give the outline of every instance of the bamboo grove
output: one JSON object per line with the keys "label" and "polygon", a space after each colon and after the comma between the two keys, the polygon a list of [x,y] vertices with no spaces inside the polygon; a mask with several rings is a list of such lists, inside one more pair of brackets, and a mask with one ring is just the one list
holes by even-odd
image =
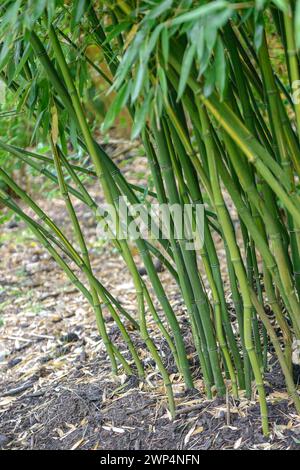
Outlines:
{"label": "bamboo grove", "polygon": [[[293,374],[292,355],[294,346],[300,339],[300,208],[299,188],[300,166],[300,98],[299,90],[300,0],[215,1],[167,0],[150,2],[129,0],[111,1],[81,1],[71,2],[10,0],[0,3],[1,41],[0,64],[1,78],[15,95],[18,109],[26,113],[34,125],[34,133],[48,140],[51,150],[48,155],[17,147],[1,136],[0,147],[6,158],[0,169],[0,177],[10,191],[1,189],[0,201],[22,219],[94,309],[97,325],[114,373],[122,369],[127,375],[145,376],[145,366],[131,338],[129,323],[138,331],[164,382],[170,413],[175,415],[175,400],[167,367],[148,331],[148,317],[153,317],[172,354],[187,390],[194,387],[195,374],[191,370],[181,326],[154,263],[157,257],[176,282],[184,303],[187,318],[199,364],[197,375],[202,377],[208,399],[230,393],[235,399],[245,389],[248,399],[256,395],[260,405],[263,433],[268,434],[268,414],[264,378],[272,354],[279,361],[289,394],[300,414],[300,400]],[[135,242],[151,286],[151,291],[136,266],[128,241],[122,237],[112,240],[132,277],[136,294],[136,315],[131,315],[96,276],[90,259],[89,247],[72,202],[77,198],[98,216],[96,203],[85,185],[84,175],[94,175],[108,203],[116,207],[120,196],[126,196],[129,205],[142,202],[145,189],[130,184],[97,140],[81,98],[86,78],[77,75],[78,65],[101,76],[115,97],[102,123],[101,132],[108,131],[123,108],[127,107],[131,120],[132,138],[141,140],[155,189],[145,194],[161,204],[204,204],[204,242],[199,249],[186,250],[186,240],[176,240],[174,223],[168,240],[161,235],[157,244],[140,237]],[[61,229],[4,168],[7,160],[17,163],[21,161],[48,180],[60,191],[73,229],[73,240],[68,239]],[[129,362],[111,340],[106,323],[106,312],[112,316],[132,357]],[[89,155],[93,168],[86,168],[80,160],[71,162],[67,142],[76,142],[80,155]],[[92,60],[86,52],[90,44],[96,45],[106,65]],[[273,42],[283,51],[280,66],[272,56]],[[222,269],[216,239],[221,240],[227,264]],[[228,308],[228,291],[235,309],[236,325]],[[229,199],[237,214],[237,222],[228,207]]]}

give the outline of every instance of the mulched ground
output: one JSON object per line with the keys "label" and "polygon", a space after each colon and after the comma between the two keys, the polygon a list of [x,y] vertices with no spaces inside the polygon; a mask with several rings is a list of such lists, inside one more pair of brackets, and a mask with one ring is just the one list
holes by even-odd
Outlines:
{"label": "mulched ground", "polygon": [[[111,375],[108,361],[96,328],[93,313],[81,294],[76,291],[49,256],[37,243],[20,222],[1,225],[0,252],[0,319],[3,323],[0,330],[0,449],[103,449],[107,450],[148,449],[300,449],[300,420],[287,396],[278,365],[275,361],[266,377],[271,428],[271,435],[267,440],[261,435],[259,406],[254,398],[250,403],[242,394],[239,401],[217,398],[208,402],[203,393],[203,385],[194,351],[191,347],[181,298],[174,283],[165,271],[161,274],[173,307],[186,334],[185,339],[195,380],[195,391],[185,392],[181,377],[177,375],[166,344],[161,340],[156,324],[149,318],[150,333],[161,353],[171,376],[177,403],[177,417],[173,422],[168,414],[162,381],[137,332],[131,331],[132,338],[143,360],[147,374],[144,382],[139,382],[137,378]],[[92,261],[97,275],[134,317],[136,313],[134,287],[123,263],[109,245],[97,243],[95,220],[82,204],[76,202],[76,208],[90,244]],[[41,201],[45,210],[68,231],[63,203],[57,198]],[[128,354],[120,336],[107,312],[106,319],[110,336],[124,354]],[[142,181],[143,164],[139,167],[135,164],[137,178]],[[94,188],[95,198],[101,199]]]}

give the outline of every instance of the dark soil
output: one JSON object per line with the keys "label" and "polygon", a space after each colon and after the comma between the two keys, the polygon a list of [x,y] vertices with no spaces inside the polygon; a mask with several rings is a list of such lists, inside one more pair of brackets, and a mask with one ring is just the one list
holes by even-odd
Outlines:
{"label": "dark soil", "polygon": [[[167,412],[164,397],[144,389],[135,377],[128,378],[122,386],[117,387],[116,383],[103,379],[97,381],[97,376],[105,376],[105,371],[98,366],[106,358],[102,357],[96,362],[88,365],[88,369],[93,377],[93,383],[82,381],[87,375],[87,368],[76,367],[62,386],[47,386],[34,393],[34,383],[13,402],[12,406],[0,415],[0,424],[1,428],[0,443],[4,449],[74,449],[131,450],[146,449],[160,450],[256,449],[289,449],[298,450],[300,441],[300,424],[293,407],[287,400],[283,391],[273,389],[272,380],[269,380],[269,407],[270,425],[272,432],[269,439],[264,438],[261,433],[260,409],[258,403],[249,403],[243,399],[239,402],[228,401],[218,398],[208,402],[199,392],[177,393],[178,409],[175,420],[171,421]],[[275,366],[271,379],[278,384],[278,370]],[[21,384],[9,384],[9,390],[16,390]]]}

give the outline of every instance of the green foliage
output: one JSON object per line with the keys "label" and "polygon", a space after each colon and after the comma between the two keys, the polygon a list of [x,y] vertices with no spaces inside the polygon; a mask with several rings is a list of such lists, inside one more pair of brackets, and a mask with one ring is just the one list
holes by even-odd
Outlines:
{"label": "green foliage", "polygon": [[[8,211],[4,212],[6,213],[1,213],[3,211],[0,211],[0,221],[0,225],[5,223],[9,221],[12,217],[14,214],[12,210]],[[1,185],[0,187],[1,189]]]}
{"label": "green foliage", "polygon": [[[6,141],[18,146],[23,146],[29,143],[32,128],[28,123],[28,118],[22,109],[19,109],[19,104],[16,100],[16,98],[7,88],[2,81],[3,99],[0,105],[0,132],[2,136],[5,136]],[[20,163],[10,159],[7,153],[0,149],[0,162],[1,166],[11,173],[14,170],[18,170],[20,167]]]}

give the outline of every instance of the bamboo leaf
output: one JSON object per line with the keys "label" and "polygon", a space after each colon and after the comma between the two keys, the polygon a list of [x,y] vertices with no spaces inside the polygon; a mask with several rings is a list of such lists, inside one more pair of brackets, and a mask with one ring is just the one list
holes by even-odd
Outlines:
{"label": "bamboo leaf", "polygon": [[51,108],[51,137],[54,144],[55,145],[57,144],[59,132],[58,125],[58,116],[57,109],[55,105],[54,104]]}
{"label": "bamboo leaf", "polygon": [[106,39],[103,43],[103,46],[107,44],[110,44],[112,40],[116,37],[121,33],[125,31],[130,27],[130,23],[128,21],[124,21],[124,22],[119,23],[116,25],[112,25],[108,30],[109,34],[107,35]]}
{"label": "bamboo leaf", "polygon": [[151,11],[145,18],[146,21],[155,19],[171,7],[173,3],[173,0],[163,0],[162,2],[158,2],[158,5],[155,7],[151,9]]}
{"label": "bamboo leaf", "polygon": [[216,81],[215,62],[213,65],[208,68],[205,74],[205,82],[203,91],[204,95],[204,96],[208,98],[212,93],[215,87]]}
{"label": "bamboo leaf", "polygon": [[217,0],[201,6],[198,8],[186,13],[180,15],[171,21],[171,25],[177,25],[191,21],[197,20],[202,17],[211,14],[229,7],[229,4],[225,1],[221,0]]}
{"label": "bamboo leaf", "polygon": [[217,39],[218,29],[209,24],[208,23],[205,27],[204,32],[206,46],[209,53],[210,54],[214,47]]}
{"label": "bamboo leaf", "polygon": [[120,111],[125,105],[129,96],[131,86],[131,82],[127,83],[129,84],[124,84],[120,89],[117,94],[110,106],[108,111],[106,114],[104,122],[102,123],[101,130],[103,132],[105,132],[111,127]]}
{"label": "bamboo leaf", "polygon": [[220,38],[218,38],[216,50],[215,62],[216,84],[217,87],[220,93],[221,99],[222,101],[223,99],[227,81],[227,72],[225,55],[224,48],[222,42]]}
{"label": "bamboo leaf", "polygon": [[146,69],[146,63],[142,61],[139,64],[138,70],[134,81],[133,84],[131,96],[131,102],[134,103],[137,99],[139,95],[142,88],[145,73]]}
{"label": "bamboo leaf", "polygon": [[9,62],[8,63],[6,69],[8,84],[9,85],[10,85],[15,73],[15,61],[13,56],[10,56]]}
{"label": "bamboo leaf", "polygon": [[161,87],[164,98],[166,99],[168,94],[168,86],[166,76],[164,70],[161,66],[159,66],[157,71],[160,85]]}
{"label": "bamboo leaf", "polygon": [[74,149],[77,149],[78,145],[77,144],[77,127],[76,123],[74,119],[70,118],[70,138],[72,145]]}
{"label": "bamboo leaf", "polygon": [[161,35],[162,53],[164,61],[167,67],[169,55],[169,39],[168,32],[167,28],[164,27],[162,30]]}
{"label": "bamboo leaf", "polygon": [[130,68],[138,55],[139,54],[141,45],[144,39],[145,31],[139,31],[136,35],[134,40],[130,46],[126,51],[119,65],[114,82],[112,89],[118,89],[121,85],[126,76],[130,69]]}
{"label": "bamboo leaf", "polygon": [[44,116],[45,112],[45,110],[44,110],[40,112],[36,120],[36,121],[31,137],[30,143],[32,144],[34,141],[36,135],[41,124],[42,124],[42,120]]}
{"label": "bamboo leaf", "polygon": [[3,15],[1,23],[1,28],[5,28],[8,24],[12,28],[13,28],[17,20],[18,14],[21,4],[21,0],[17,0],[13,2],[12,2],[10,6],[7,9],[5,14]]}
{"label": "bamboo leaf", "polygon": [[32,45],[28,42],[26,45],[21,59],[17,65],[14,73],[13,78],[17,77],[21,71],[24,67],[32,51],[31,46]]}
{"label": "bamboo leaf", "polygon": [[163,24],[159,24],[154,30],[150,37],[148,44],[145,48],[144,55],[145,60],[148,61],[151,54],[157,43],[159,36],[161,32],[164,28]]}
{"label": "bamboo leaf", "polygon": [[71,21],[71,30],[73,30],[75,26],[79,23],[86,10],[88,6],[88,4],[87,0],[75,0],[72,12]]}
{"label": "bamboo leaf", "polygon": [[136,139],[139,135],[144,127],[146,120],[148,114],[150,109],[150,104],[153,94],[154,93],[150,92],[145,100],[135,114],[134,122],[132,130],[131,137],[132,139]]}
{"label": "bamboo leaf", "polygon": [[286,12],[288,11],[288,2],[285,1],[287,0],[273,0],[273,2],[281,11]]}
{"label": "bamboo leaf", "polygon": [[186,85],[190,72],[196,49],[196,44],[191,44],[187,49],[185,52],[183,59],[180,78],[178,90],[178,93],[177,100],[179,100],[183,94],[185,89]]}
{"label": "bamboo leaf", "polygon": [[255,23],[254,40],[254,44],[257,51],[260,49],[262,42],[264,31],[264,23],[262,13],[260,13],[256,16]]}
{"label": "bamboo leaf", "polygon": [[4,68],[7,64],[10,58],[10,55],[12,51],[13,38],[11,33],[6,36],[6,38],[2,44],[0,55],[0,70]]}

